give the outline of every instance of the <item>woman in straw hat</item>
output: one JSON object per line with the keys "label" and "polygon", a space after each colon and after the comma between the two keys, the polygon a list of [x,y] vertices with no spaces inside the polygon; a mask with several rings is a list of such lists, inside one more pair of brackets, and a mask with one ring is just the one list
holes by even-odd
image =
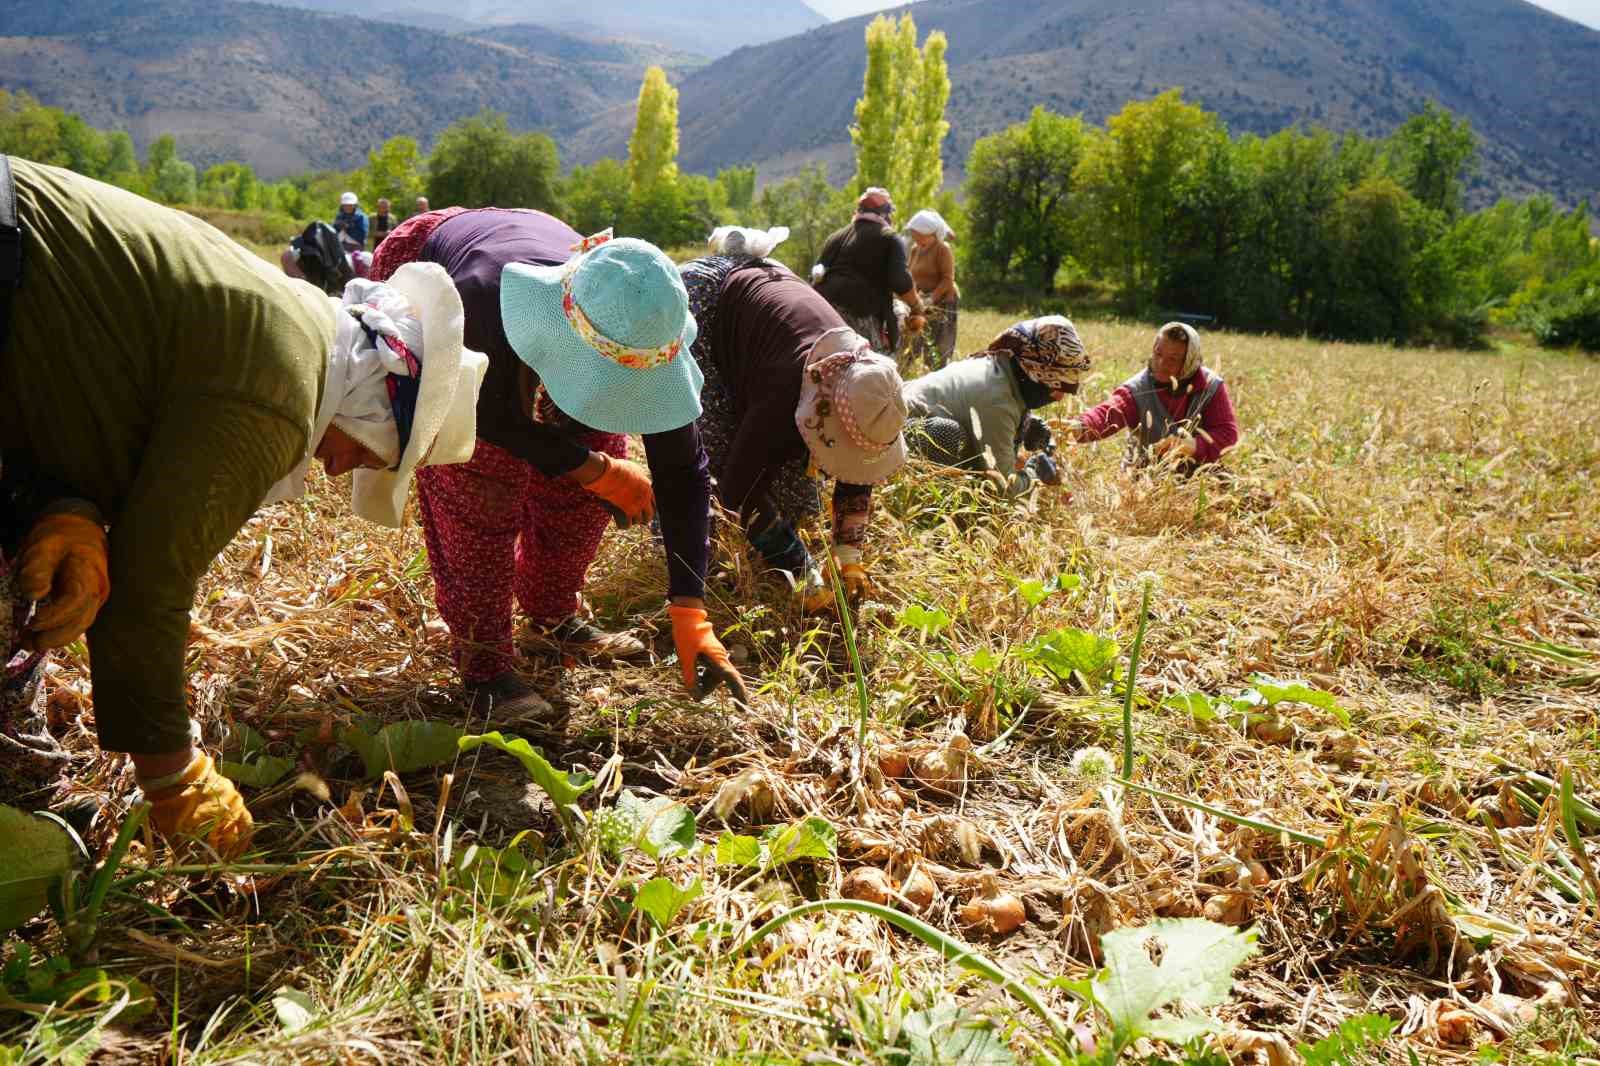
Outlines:
{"label": "woman in straw hat", "polygon": [[955,280],[955,257],[949,243],[954,237],[954,232],[939,212],[928,208],[917,212],[905,226],[908,237],[908,267],[915,286],[927,311],[928,328],[913,334],[909,352],[912,357],[923,357],[930,369],[936,369],[951,361],[956,345],[960,292]]}
{"label": "woman in straw hat", "polygon": [[811,272],[818,290],[856,332],[866,338],[875,349],[888,352],[899,350],[899,326],[893,309],[896,295],[908,308],[906,328],[916,333],[925,325],[923,305],[908,267],[906,248],[892,228],[894,205],[887,190],[875,187],[867,189],[858,199],[857,210],[851,222],[828,237]]}
{"label": "woman in straw hat", "polygon": [[871,504],[871,487],[890,478],[905,462],[903,384],[892,360],[876,353],[813,288],[778,263],[748,256],[709,256],[680,267],[699,329],[692,351],[706,375],[700,430],[721,504],[739,515],[750,541],[768,565],[792,576],[814,611],[832,602],[795,528],[822,508],[813,468],[833,478],[833,557],[849,594],[859,597],[869,586],[862,554]]}
{"label": "woman in straw hat", "polygon": [[[476,699],[504,717],[543,713],[549,706],[516,671],[512,599],[523,608],[537,643],[598,659],[631,659],[647,651],[632,635],[603,632],[580,616],[580,592],[610,518],[624,525],[648,523],[659,499],[673,634],[687,685],[698,690],[723,682],[742,700],[745,686],[707,619],[703,598],[708,529],[709,484],[696,428],[702,375],[686,349],[696,336],[683,285],[669,259],[645,241],[583,237],[549,214],[528,210],[451,208],[414,217],[398,227],[380,248],[373,270],[378,277],[413,258],[442,265],[454,279],[466,308],[467,338],[489,354],[490,368],[479,402],[477,448],[470,463],[419,477],[421,511],[441,614],[452,629],[457,665]],[[650,473],[626,459],[626,434],[642,434]]]}
{"label": "woman in straw hat", "polygon": [[1106,401],[1068,422],[1068,430],[1077,442],[1104,440],[1125,428],[1131,429],[1128,454],[1129,465],[1143,466],[1153,461],[1171,465],[1184,473],[1215,462],[1240,439],[1237,420],[1223,377],[1202,365],[1200,334],[1191,325],[1171,321],[1156,332],[1147,366],[1118,387]]}
{"label": "woman in straw hat", "polygon": [[[996,474],[1013,497],[1023,495],[1036,484],[1060,485],[1060,476],[1051,454],[1055,446],[1048,427],[1030,412],[1075,393],[1091,362],[1072,321],[1056,314],[1017,323],[992,340],[985,351],[907,383],[905,394],[910,420],[905,431],[912,450],[938,463]],[[1017,462],[1021,447],[1033,453],[1022,467]]]}
{"label": "woman in straw hat", "polygon": [[203,839],[224,855],[243,850],[253,823],[237,791],[194,746],[185,700],[184,653],[195,589],[210,563],[262,502],[295,494],[313,457],[335,475],[352,471],[355,512],[383,524],[398,525],[410,476],[421,465],[463,461],[470,453],[483,357],[463,349],[461,303],[443,270],[417,265],[385,286],[354,283],[341,301],[279,274],[205,223],[69,171],[11,161],[25,270],[9,311],[9,349],[0,364],[0,451],[28,456],[40,476],[73,489],[83,503],[47,511],[22,542],[20,595],[40,602],[23,640],[30,649],[65,646],[87,626],[96,726],[103,750],[129,753],[158,831]]}

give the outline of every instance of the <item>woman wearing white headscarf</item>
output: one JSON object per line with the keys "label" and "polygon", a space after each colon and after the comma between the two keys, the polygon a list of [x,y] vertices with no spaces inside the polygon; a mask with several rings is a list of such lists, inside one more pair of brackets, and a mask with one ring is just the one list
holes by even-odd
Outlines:
{"label": "woman wearing white headscarf", "polygon": [[937,369],[950,361],[955,350],[960,292],[955,280],[955,258],[949,243],[954,237],[952,229],[937,211],[925,209],[916,213],[905,227],[909,235],[908,264],[913,281],[928,312],[926,329],[912,333],[910,355],[924,359],[929,369]]}
{"label": "woman wearing white headscarf", "polygon": [[355,512],[380,523],[398,525],[411,475],[421,465],[460,462],[471,454],[484,357],[462,348],[462,304],[443,269],[419,266],[388,286],[353,284],[342,301],[285,277],[199,220],[65,170],[13,160],[17,211],[23,230],[24,281],[13,300],[6,358],[0,361],[0,452],[25,456],[43,480],[69,487],[89,507],[36,522],[22,551],[41,572],[40,612],[71,609],[76,631],[31,635],[31,646],[70,644],[87,625],[96,727],[103,750],[129,753],[158,830],[170,836],[202,838],[223,855],[243,850],[253,823],[237,791],[194,746],[186,703],[184,656],[194,595],[205,570],[262,502],[297,492],[312,457],[334,474],[354,471]]}

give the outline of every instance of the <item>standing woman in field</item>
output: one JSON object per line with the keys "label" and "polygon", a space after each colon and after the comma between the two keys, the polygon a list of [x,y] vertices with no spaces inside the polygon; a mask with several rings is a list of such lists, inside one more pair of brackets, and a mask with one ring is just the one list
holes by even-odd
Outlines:
{"label": "standing woman in field", "polygon": [[[352,471],[355,513],[397,527],[412,473],[426,463],[459,462],[469,454],[483,358],[462,348],[461,304],[444,271],[417,265],[386,286],[354,281],[341,301],[278,273],[211,227],[187,215],[62,169],[11,160],[23,270],[10,300],[8,347],[0,313],[0,451],[9,467],[13,455],[83,505],[46,507],[23,541],[20,595],[39,602],[24,641],[33,650],[67,645],[87,629],[96,728],[102,750],[128,753],[160,833],[203,839],[225,856],[243,850],[253,823],[236,789],[195,745],[185,690],[185,651],[196,588],[210,564],[262,502],[295,494],[313,457],[333,475]],[[0,155],[0,229],[12,190]]]}
{"label": "standing woman in field", "polygon": [[1147,366],[1117,388],[1107,400],[1067,423],[1070,434],[1079,442],[1099,441],[1129,428],[1128,464],[1142,467],[1154,462],[1172,465],[1183,473],[1217,462],[1239,440],[1238,422],[1222,375],[1202,366],[1200,334],[1186,323],[1171,322],[1157,330]]}
{"label": "standing woman in field", "polygon": [[899,326],[893,309],[896,295],[908,306],[907,329],[916,332],[924,328],[923,305],[908,267],[906,249],[892,228],[894,206],[886,190],[874,187],[861,194],[853,220],[827,238],[811,274],[818,290],[852,328],[877,351],[894,352],[899,348]]}
{"label": "standing woman in field", "polygon": [[869,588],[863,553],[874,485],[884,482],[905,463],[906,445],[901,432],[906,415],[895,361],[877,353],[817,291],[780,264],[747,255],[705,257],[680,267],[699,330],[692,350],[705,375],[700,431],[722,506],[738,514],[750,542],[769,566],[791,575],[809,610],[825,609],[833,601],[796,529],[823,509],[816,471],[836,479],[832,495],[832,555],[848,593],[857,598]]}
{"label": "standing woman in field", "polygon": [[955,351],[958,324],[959,290],[955,280],[955,258],[949,242],[955,237],[953,231],[937,211],[925,209],[913,216],[906,228],[909,238],[909,268],[915,286],[926,309],[927,329],[914,333],[910,353],[913,358],[922,357],[928,369],[936,370],[950,361]]}
{"label": "standing woman in field", "polygon": [[[709,481],[694,421],[700,412],[700,371],[687,351],[696,330],[678,271],[659,250],[637,239],[583,238],[558,218],[533,210],[450,208],[411,217],[379,249],[373,268],[378,278],[413,260],[439,264],[452,276],[466,310],[466,337],[489,355],[489,371],[478,403],[478,439],[471,463],[419,476],[421,512],[440,610],[453,635],[456,664],[477,703],[505,718],[544,713],[550,706],[518,673],[513,637],[513,599],[527,616],[535,643],[588,658],[626,660],[645,656],[647,648],[631,634],[603,632],[580,615],[581,590],[610,518],[624,526],[649,522],[659,499],[673,634],[686,686],[726,682],[737,698],[746,698],[742,680],[708,623],[703,599],[709,524]],[[630,433],[642,434],[650,475],[624,457]]]}

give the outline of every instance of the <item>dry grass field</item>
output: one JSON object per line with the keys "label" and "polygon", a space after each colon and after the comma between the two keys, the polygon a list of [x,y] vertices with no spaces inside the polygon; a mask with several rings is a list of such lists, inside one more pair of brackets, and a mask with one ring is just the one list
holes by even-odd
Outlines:
{"label": "dry grass field", "polygon": [[[664,656],[657,665],[606,670],[529,658],[562,714],[555,722],[472,721],[455,688],[418,525],[392,535],[352,519],[336,482],[258,515],[214,566],[197,607],[189,662],[193,705],[215,745],[245,736],[285,763],[280,784],[246,791],[262,831],[246,864],[215,872],[136,842],[102,920],[99,966],[138,985],[46,1014],[0,1013],[0,1060],[219,1063],[972,1063],[1110,1061],[1173,1062],[1593,1062],[1600,1059],[1599,857],[1600,699],[1600,441],[1592,408],[1600,363],[1511,347],[1491,354],[1413,351],[1217,333],[1207,336],[1207,363],[1227,376],[1244,433],[1221,478],[1155,479],[1122,471],[1120,440],[1062,450],[1068,487],[1010,505],[973,480],[915,465],[880,495],[867,557],[877,591],[846,629],[802,617],[724,527],[709,593],[717,626],[753,681],[752,707],[680,696],[663,605],[664,569],[647,532],[609,533],[587,595],[603,623],[636,627]],[[1082,981],[1113,960],[1110,985],[1129,976],[1126,951],[1103,953],[1102,935],[1198,916],[1254,931],[1256,949],[1228,981],[1194,977],[1227,954],[1163,933],[1162,972],[1217,1025],[1188,1048],[1155,1042],[1088,1005]],[[570,813],[557,810],[515,759],[484,746],[423,769],[367,780],[350,732],[424,721],[527,738],[557,767],[598,776]],[[73,789],[104,801],[90,847],[106,845],[133,799],[130,768],[90,754],[83,663],[67,662],[51,700],[82,751]],[[815,908],[768,932],[762,924],[810,901],[838,900],[845,876],[885,867],[926,928],[910,933],[873,913]],[[1059,418],[1101,397],[1144,359],[1148,326],[1083,322],[1097,367],[1082,396],[1048,413]],[[619,848],[588,824],[626,790],[649,806],[640,843]],[[1150,602],[1131,700],[1132,777],[1119,781],[1126,675],[1147,588]],[[1393,1021],[1369,1047],[1308,1048],[1347,1020],[1374,1014]],[[42,918],[22,933],[37,958],[60,949],[61,932]],[[964,351],[1008,324],[992,314],[962,318]],[[1023,924],[1004,936],[970,923],[1016,916]]]}

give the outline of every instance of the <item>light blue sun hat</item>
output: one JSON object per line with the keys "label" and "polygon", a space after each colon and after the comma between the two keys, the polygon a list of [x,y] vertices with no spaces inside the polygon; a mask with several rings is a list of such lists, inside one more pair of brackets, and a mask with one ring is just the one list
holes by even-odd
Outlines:
{"label": "light blue sun hat", "polygon": [[586,239],[570,262],[552,267],[510,263],[502,272],[500,301],[504,333],[517,356],[537,373],[554,404],[579,423],[608,432],[650,434],[678,429],[700,417],[703,375],[690,351],[698,326],[689,311],[687,293],[675,264],[654,245],[634,238],[611,239],[603,234]]}

